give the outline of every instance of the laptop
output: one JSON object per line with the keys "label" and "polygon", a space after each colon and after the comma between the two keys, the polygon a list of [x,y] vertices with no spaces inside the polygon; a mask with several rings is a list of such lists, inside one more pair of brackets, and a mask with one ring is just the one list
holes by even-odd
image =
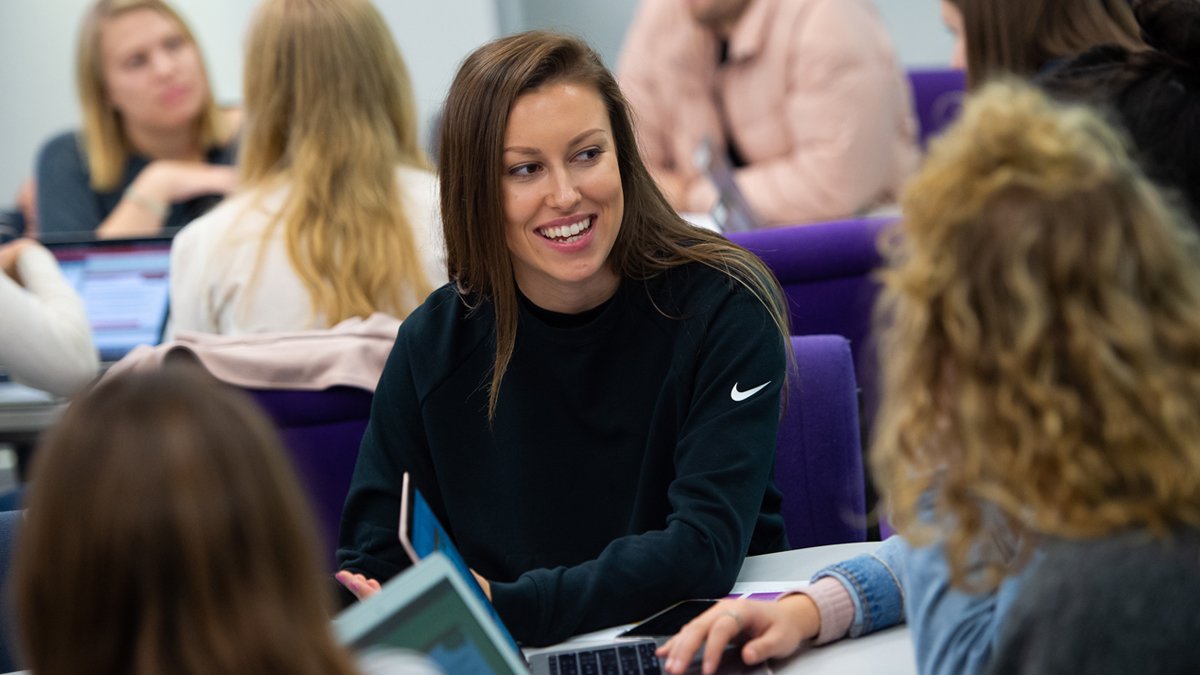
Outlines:
{"label": "laptop", "polygon": [[169,314],[169,276],[171,238],[165,236],[130,239],[102,239],[50,242],[45,244],[55,257],[64,275],[82,299],[102,366],[112,365],[138,345],[157,345],[162,341]]}
{"label": "laptop", "polygon": [[519,650],[514,650],[502,626],[498,625],[448,557],[440,552],[433,552],[425,559],[391,580],[376,595],[345,610],[334,619],[335,630],[343,644],[364,655],[377,650],[406,649],[425,654],[447,673],[470,675],[515,675],[529,672]]}
{"label": "laptop", "polygon": [[[532,673],[536,675],[569,675],[573,673],[650,674],[663,672],[655,652],[659,642],[651,638],[614,638],[577,647],[566,647],[535,653],[526,660],[444,529],[407,473],[402,480],[400,540],[415,565],[385,585],[379,594],[344,611],[334,622],[344,643],[360,652],[386,647],[414,649],[430,657],[449,673]],[[766,673],[769,669],[745,667],[737,657],[724,659],[719,673]],[[698,659],[689,672],[700,672]],[[427,569],[436,560],[436,569]]]}
{"label": "laptop", "polygon": [[[124,239],[66,239],[41,242],[54,256],[65,277],[82,299],[102,370],[118,361],[138,345],[157,345],[162,341],[169,314],[169,274],[171,233],[153,237]],[[39,407],[61,401],[51,394],[10,380],[7,374],[0,369],[0,408]]]}
{"label": "laptop", "polygon": [[694,159],[696,167],[712,181],[717,191],[717,200],[709,214],[720,232],[724,233],[750,231],[761,228],[763,223],[744,196],[736,182],[733,169],[727,156],[723,150],[717,149],[711,139],[705,138],[698,148]]}

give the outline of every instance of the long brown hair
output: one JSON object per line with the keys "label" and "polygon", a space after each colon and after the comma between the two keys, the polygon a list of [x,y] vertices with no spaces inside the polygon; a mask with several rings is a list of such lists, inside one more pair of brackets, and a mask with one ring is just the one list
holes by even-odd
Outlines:
{"label": "long brown hair", "polygon": [[972,568],[972,560],[998,524],[1026,542],[1043,535],[1071,538],[1103,536],[1133,527],[1161,533],[1181,524],[1200,525],[1200,244],[1193,229],[1177,214],[1129,156],[1124,139],[1089,108],[1055,105],[1031,86],[1009,82],[988,85],[968,101],[960,122],[933,145],[924,167],[905,192],[903,230],[885,274],[881,310],[891,320],[882,337],[884,402],[875,432],[872,464],[898,530],[920,541],[929,537],[918,507],[932,493],[935,526],[946,534],[946,550],[956,581],[988,586],[1008,572],[999,561]]}
{"label": "long brown hair", "polygon": [[314,310],[331,326],[351,316],[363,317],[380,310],[404,319],[432,289],[418,249],[418,240],[395,172],[400,165],[424,169],[429,167],[418,142],[415,104],[407,69],[384,20],[369,0],[266,0],[257,12],[247,44],[244,86],[246,120],[240,158],[242,181],[248,189],[267,190],[286,179],[290,190],[275,226],[282,226],[290,261],[311,296]]}
{"label": "long brown hair", "polygon": [[1111,43],[1131,49],[1143,48],[1138,26],[1127,0],[949,0],[962,14],[969,82],[973,88],[1006,73],[1029,78],[1053,60],[1073,56],[1095,46]]}
{"label": "long brown hair", "polygon": [[624,196],[624,219],[608,261],[616,273],[624,278],[645,279],[672,268],[696,261],[719,270],[755,295],[768,311],[786,344],[788,332],[787,316],[777,280],[757,257],[714,233],[691,226],[675,213],[654,183],[639,154],[629,108],[615,80],[594,51],[579,38],[547,31],[530,31],[498,39],[474,51],[461,65],[447,97],[442,125],[439,164],[443,224],[449,273],[466,296],[473,294],[494,304],[496,320],[496,355],[489,395],[489,419],[494,413],[499,389],[515,345],[518,307],[515,282],[505,236],[501,182],[504,136],[511,107],[520,95],[551,83],[568,82],[594,88],[605,104],[614,137]]}
{"label": "long brown hair", "polygon": [[[161,0],[97,0],[85,14],[79,31],[76,53],[76,85],[82,111],[82,139],[93,190],[110,191],[116,189],[123,177],[126,163],[130,155],[130,147],[117,110],[108,103],[101,50],[101,35],[106,22],[129,12],[146,9],[159,13],[175,22],[187,41],[199,52],[199,46],[188,26],[172,7]],[[207,92],[205,103],[195,123],[196,147],[206,149],[228,142],[232,132],[224,123],[215,101],[202,57],[200,63]]]}
{"label": "long brown hair", "polygon": [[311,517],[272,427],[246,396],[216,381],[195,366],[171,366],[159,372],[124,375],[103,383],[74,402],[36,453],[25,524],[16,555],[14,581],[25,661],[38,675],[106,675],[210,674],[345,675],[355,672],[349,657],[334,640],[322,589]]}

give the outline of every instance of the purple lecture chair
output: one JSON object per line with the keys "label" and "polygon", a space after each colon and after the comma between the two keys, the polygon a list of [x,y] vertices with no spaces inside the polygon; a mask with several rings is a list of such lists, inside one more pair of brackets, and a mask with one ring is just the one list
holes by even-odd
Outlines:
{"label": "purple lecture chair", "polygon": [[775,274],[785,293],[793,335],[840,335],[849,340],[854,357],[854,366],[863,399],[863,420],[868,430],[877,400],[877,387],[875,353],[872,338],[872,311],[879,286],[873,275],[883,262],[876,243],[880,233],[894,218],[864,218],[760,230],[728,234],[731,240],[759,256]]}
{"label": "purple lecture chair", "polygon": [[253,398],[275,424],[310,504],[327,565],[332,569],[340,518],[364,430],[369,417],[374,387],[393,345],[400,320],[378,312],[364,319],[350,319],[328,329],[231,336],[184,332],[159,347],[139,347],[108,371],[106,377],[162,367],[165,362],[189,361],[207,369],[217,379],[241,389]]}
{"label": "purple lecture chair", "polygon": [[956,118],[962,106],[966,87],[965,72],[955,69],[945,68],[943,69],[925,69],[908,71],[908,76],[913,93],[914,107],[918,123],[918,138],[921,148],[926,147],[929,138],[939,132]]}
{"label": "purple lecture chair", "polygon": [[339,524],[361,440],[369,415],[373,392],[349,386],[336,386],[320,391],[273,389],[245,389],[274,421],[309,499],[312,510],[318,521],[318,529],[326,564],[333,570]]}
{"label": "purple lecture chair", "polygon": [[794,368],[790,369],[785,410],[778,433],[775,461],[775,483],[783,495],[782,512],[789,542],[793,549],[831,544],[866,541],[865,490],[854,367],[849,343],[844,337],[833,335],[811,335],[791,337],[795,358]]}

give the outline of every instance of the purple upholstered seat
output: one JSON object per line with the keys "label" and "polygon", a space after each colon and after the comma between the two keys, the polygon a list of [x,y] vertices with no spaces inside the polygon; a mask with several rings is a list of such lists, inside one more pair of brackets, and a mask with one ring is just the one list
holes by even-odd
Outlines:
{"label": "purple upholstered seat", "polygon": [[914,97],[914,107],[918,122],[918,136],[921,147],[925,147],[930,137],[935,135],[956,118],[962,106],[966,85],[964,71],[946,68],[934,69],[910,70],[908,74]]}
{"label": "purple upholstered seat", "polygon": [[863,412],[868,429],[877,399],[875,354],[872,341],[872,312],[879,285],[872,276],[883,262],[876,242],[880,233],[894,218],[865,218],[729,234],[729,238],[759,256],[776,275],[786,296],[791,324],[791,333],[795,335],[841,335],[848,339],[854,356],[854,367],[863,397]]}
{"label": "purple upholstered seat", "polygon": [[138,348],[108,372],[108,378],[123,372],[159,368],[163,362],[181,359],[201,365],[219,379],[244,390],[256,400],[274,422],[305,489],[331,572],[340,518],[370,410],[374,387],[394,343],[400,320],[378,312],[364,319],[352,318],[328,329],[246,335],[181,334],[176,340],[154,348]]}
{"label": "purple upholstered seat", "polygon": [[775,483],[783,494],[782,512],[790,545],[794,548],[863,541],[866,537],[864,482],[854,370],[849,343],[844,337],[831,335],[813,335],[791,337],[796,366],[789,376],[786,406],[777,437]]}
{"label": "purple upholstered seat", "polygon": [[342,509],[347,495],[361,440],[369,415],[373,395],[370,391],[348,386],[337,386],[319,391],[244,389],[257,401],[273,420],[279,430],[317,518],[323,552],[328,554],[326,561],[331,570]]}

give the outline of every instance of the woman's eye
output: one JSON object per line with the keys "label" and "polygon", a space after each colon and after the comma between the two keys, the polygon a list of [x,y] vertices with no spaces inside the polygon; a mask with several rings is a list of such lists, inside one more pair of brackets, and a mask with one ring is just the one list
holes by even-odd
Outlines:
{"label": "woman's eye", "polygon": [[602,152],[599,148],[589,148],[582,151],[575,156],[582,161],[590,161],[594,160],[600,156]]}
{"label": "woman's eye", "polygon": [[509,169],[509,174],[516,177],[525,177],[533,175],[541,168],[535,164],[523,164],[521,165],[515,166]]}
{"label": "woman's eye", "polygon": [[131,69],[138,68],[146,63],[146,58],[144,54],[139,54],[127,58],[124,62],[124,68]]}
{"label": "woman's eye", "polygon": [[176,36],[167,39],[164,43],[165,48],[170,51],[176,51],[185,46],[186,42],[182,36]]}

